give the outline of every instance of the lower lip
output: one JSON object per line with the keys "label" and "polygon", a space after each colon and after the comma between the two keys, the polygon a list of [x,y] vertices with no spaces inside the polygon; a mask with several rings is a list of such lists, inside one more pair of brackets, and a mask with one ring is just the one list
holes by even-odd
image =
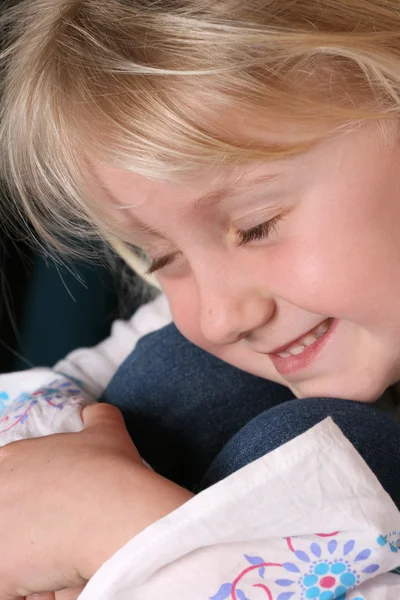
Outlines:
{"label": "lower lip", "polygon": [[275,354],[268,354],[272,361],[277,371],[282,375],[286,375],[294,373],[309,366],[318,356],[326,345],[330,340],[336,328],[339,321],[338,319],[334,319],[328,331],[312,344],[305,349],[301,354],[285,358],[282,358]]}

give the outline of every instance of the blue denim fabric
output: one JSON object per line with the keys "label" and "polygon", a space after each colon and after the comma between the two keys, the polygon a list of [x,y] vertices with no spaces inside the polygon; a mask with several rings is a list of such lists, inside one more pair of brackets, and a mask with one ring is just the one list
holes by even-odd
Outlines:
{"label": "blue denim fabric", "polygon": [[172,324],[141,339],[136,348],[119,369],[104,393],[102,400],[118,406],[124,415],[128,430],[141,455],[157,472],[189,489],[203,489],[300,434],[330,415],[364,458],[395,502],[400,505],[400,426],[389,416],[368,405],[351,401],[325,398],[296,400],[287,388],[241,371],[210,355],[187,341]]}
{"label": "blue denim fabric", "polygon": [[119,369],[103,395],[102,400],[118,407],[123,413],[128,430],[142,457],[160,474],[190,489],[199,483],[213,460],[235,433],[258,414],[274,406],[293,398],[293,394],[286,388],[243,372],[214,357],[190,343],[180,334],[174,325],[170,325],[141,339],[135,349]]}
{"label": "blue denim fabric", "polygon": [[263,412],[254,418],[233,437],[215,459],[202,482],[201,490],[222,479],[246,465],[306,431],[330,415],[344,434],[352,443],[375,474],[384,488],[400,509],[400,426],[391,416],[376,409],[372,405],[346,400],[327,398],[310,398],[298,400],[292,400]]}

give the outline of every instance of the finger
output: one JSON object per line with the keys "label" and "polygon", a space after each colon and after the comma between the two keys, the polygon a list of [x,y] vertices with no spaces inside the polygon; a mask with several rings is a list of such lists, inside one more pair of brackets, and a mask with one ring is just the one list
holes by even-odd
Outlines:
{"label": "finger", "polygon": [[103,443],[106,438],[115,448],[115,443],[120,451],[123,446],[129,458],[141,462],[139,454],[127,430],[122,413],[115,406],[103,403],[99,403],[86,406],[83,410],[82,415],[84,430],[91,430],[97,436],[101,436]]}
{"label": "finger", "polygon": [[85,429],[90,428],[107,425],[107,426],[114,425],[117,427],[123,427],[125,430],[125,424],[123,416],[119,409],[112,405],[103,403],[87,405],[83,410],[82,415],[83,423]]}
{"label": "finger", "polygon": [[76,588],[70,588],[59,591],[55,593],[55,600],[77,600],[79,596],[82,592],[84,588],[85,587],[80,587]]}
{"label": "finger", "polygon": [[77,600],[79,596],[82,592],[85,586],[81,586],[79,587],[69,588],[55,592],[55,593],[51,592],[35,593],[26,597],[26,600]]}

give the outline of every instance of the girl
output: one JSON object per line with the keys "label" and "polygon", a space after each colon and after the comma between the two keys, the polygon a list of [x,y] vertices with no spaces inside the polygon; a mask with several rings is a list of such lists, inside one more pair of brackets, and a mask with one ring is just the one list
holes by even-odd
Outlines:
{"label": "girl", "polygon": [[[154,418],[166,411],[185,424],[186,446],[198,457],[220,431],[212,396],[221,362],[207,364],[208,353],[228,363],[223,393],[230,394],[233,366],[265,380],[264,410],[245,426],[241,403],[253,404],[253,395],[231,398],[220,414],[230,432],[198,470],[191,487],[208,488],[192,500],[191,493],[143,466],[117,412],[106,405],[83,410],[84,432],[19,442],[4,449],[0,470],[3,493],[0,508],[3,541],[0,579],[5,599],[82,584],[122,546],[131,540],[92,580],[81,597],[188,598],[279,598],[398,598],[398,576],[386,573],[398,567],[400,428],[393,419],[368,407],[400,379],[400,288],[399,195],[400,13],[397,0],[274,1],[252,0],[128,2],[124,0],[27,0],[8,12],[4,24],[2,121],[0,131],[2,177],[18,200],[18,212],[33,225],[38,236],[64,252],[75,239],[99,236],[127,256],[140,247],[167,297],[175,324],[160,335],[166,349],[181,347],[181,334],[201,350],[184,344],[202,375],[200,399],[210,383],[205,419],[193,436],[190,403],[196,394],[194,379],[189,402],[179,409],[158,406]],[[104,394],[106,401],[133,406],[127,376],[131,375],[129,358]],[[352,446],[329,420],[303,433],[331,414],[377,475],[392,501]],[[300,401],[282,395],[274,409],[267,399],[279,389],[272,382],[286,386]],[[213,487],[208,487],[247,464],[252,463]],[[201,372],[202,363],[216,369]],[[177,377],[168,362],[168,376]],[[245,555],[247,568],[238,565]]]}

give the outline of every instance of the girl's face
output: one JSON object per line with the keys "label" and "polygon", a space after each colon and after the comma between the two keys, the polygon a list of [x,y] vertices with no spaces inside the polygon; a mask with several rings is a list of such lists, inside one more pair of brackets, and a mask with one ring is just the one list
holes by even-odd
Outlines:
{"label": "girl's face", "polygon": [[397,128],[385,131],[380,123],[369,123],[356,130],[327,140],[302,155],[234,170],[222,177],[179,186],[158,182],[112,167],[97,164],[96,171],[102,185],[98,193],[126,228],[133,241],[141,245],[159,269],[157,275],[169,301],[175,323],[184,336],[207,351],[244,370],[287,386],[299,397],[331,396],[364,401],[374,401],[387,386],[400,379],[400,147]]}

